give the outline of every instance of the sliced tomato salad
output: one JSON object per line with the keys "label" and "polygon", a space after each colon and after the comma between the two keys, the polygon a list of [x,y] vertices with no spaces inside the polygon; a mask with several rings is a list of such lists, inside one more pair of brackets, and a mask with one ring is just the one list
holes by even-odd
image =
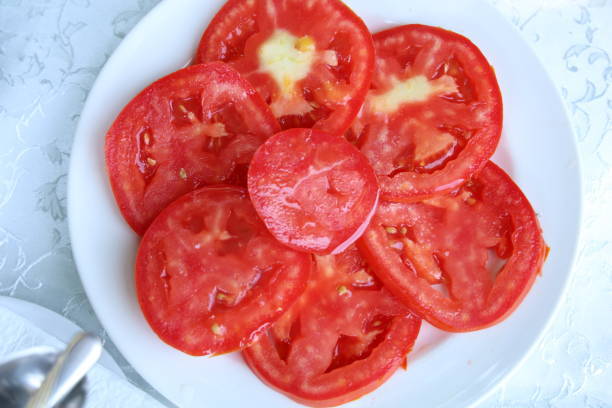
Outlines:
{"label": "sliced tomato salad", "polygon": [[424,319],[444,331],[461,332],[483,329],[502,321],[520,304],[535,281],[548,254],[536,214],[524,194],[505,172],[490,161],[502,132],[502,98],[495,74],[482,52],[468,38],[440,28],[416,24],[400,26],[371,35],[362,20],[340,0],[227,0],[202,34],[193,64],[150,84],[124,107],[106,134],[105,155],[112,190],[124,219],[142,237],[135,264],[136,293],[142,313],[153,331],[166,344],[192,356],[214,355],[241,350],[250,369],[265,383],[299,403],[317,407],[336,406],[356,399],[382,385],[407,359]]}
{"label": "sliced tomato salad", "polygon": [[264,382],[298,402],[311,406],[334,406],[353,400],[378,387],[403,363],[407,354],[412,348],[420,328],[420,319],[411,313],[387,291],[371,273],[365,261],[354,245],[341,254],[316,257],[316,271],[309,281],[306,291],[292,307],[256,342],[243,351],[244,356],[249,366]]}
{"label": "sliced tomato salad", "polygon": [[433,325],[448,331],[470,331],[488,327],[504,319],[518,306],[531,287],[546,257],[548,249],[543,239],[536,214],[519,188],[503,170],[490,161],[475,178],[451,194],[434,198],[417,203],[382,203],[359,244],[377,275],[395,295]]}
{"label": "sliced tomato salad", "polygon": [[376,209],[379,194],[377,179],[366,158],[353,146],[340,136],[335,136],[313,129],[296,129],[282,131],[269,139],[255,152],[248,174],[248,189],[255,208],[272,234],[283,244],[298,250],[322,254],[341,252],[360,237],[367,226]]}
{"label": "sliced tomato salad", "polygon": [[282,246],[271,236],[257,216],[248,198],[246,189],[230,186],[215,186],[202,188],[182,196],[163,210],[144,235],[138,251],[135,276],[138,299],[145,317],[154,331],[164,342],[190,355],[205,355],[229,352],[246,346],[264,329],[282,315],[304,290],[312,265],[311,256]]}
{"label": "sliced tomato salad", "polygon": [[374,61],[374,52],[371,36],[363,21],[339,0],[229,0],[213,19],[201,38],[195,62],[222,61],[229,63],[250,81],[268,103],[283,128],[312,127],[339,135],[344,133],[359,111],[369,87]]}
{"label": "sliced tomato salad", "polygon": [[479,170],[493,154],[500,138],[502,126],[502,98],[493,70],[484,56],[472,42],[463,36],[440,28],[421,25],[407,25],[394,28],[375,34],[376,66],[366,101],[358,117],[346,135],[369,159],[379,178],[384,199],[395,201],[415,201],[455,189]]}
{"label": "sliced tomato salad", "polygon": [[106,135],[106,161],[112,188],[119,207],[128,224],[139,234],[143,234],[149,224],[165,206],[181,195],[204,185],[231,182],[242,180],[254,151],[270,136],[279,130],[278,124],[267,106],[251,85],[234,70],[222,62],[184,68],[153,83],[137,95],[120,113]]}

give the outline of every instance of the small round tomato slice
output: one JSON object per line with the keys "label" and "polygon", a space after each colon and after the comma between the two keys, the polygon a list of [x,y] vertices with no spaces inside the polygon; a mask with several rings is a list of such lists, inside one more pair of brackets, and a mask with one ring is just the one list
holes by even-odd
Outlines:
{"label": "small round tomato slice", "polygon": [[433,325],[448,331],[469,331],[485,328],[503,320],[518,306],[531,287],[545,260],[548,249],[543,239],[536,214],[518,186],[496,165],[490,161],[476,177],[450,195],[437,197],[417,203],[401,203],[383,202],[359,244],[377,275],[395,295]]}
{"label": "small round tomato slice", "polygon": [[156,81],[141,92],[122,110],[106,135],[106,161],[112,188],[119,207],[128,224],[139,234],[143,234],[149,224],[165,206],[183,194],[208,184],[231,183],[243,179],[254,151],[270,136],[279,130],[278,124],[266,104],[248,82],[240,78],[239,74],[227,65],[219,62],[185,68]]}
{"label": "small round tomato slice", "polygon": [[292,129],[275,134],[255,152],[248,173],[248,186],[253,205],[272,234],[283,244],[298,250],[320,254],[339,253],[359,238],[367,226],[375,211],[378,200],[378,184],[374,173],[366,158],[353,146],[340,136],[335,136],[313,129]]}
{"label": "small round tomato slice", "polygon": [[374,52],[371,35],[362,20],[339,0],[229,0],[214,18],[202,36],[195,62],[203,62],[220,60],[229,63],[251,82],[269,104],[283,129],[313,127],[338,135],[343,134],[358,113],[368,90],[374,62]]}
{"label": "small round tomato slice", "polygon": [[162,211],[144,235],[137,254],[135,277],[138,298],[143,314],[156,334],[166,343],[190,355],[205,355],[229,352],[246,346],[268,325],[273,322],[295,301],[305,288],[312,265],[311,257],[282,246],[271,236],[257,216],[249,200],[246,189],[232,186],[212,186],[193,191],[179,198]]}
{"label": "small round tomato slice", "polygon": [[308,406],[334,406],[348,402],[374,390],[388,379],[405,360],[407,353],[411,350],[419,331],[421,321],[392,296],[370,272],[366,262],[354,245],[341,254],[316,257],[317,266],[305,292],[293,306],[257,341],[242,352],[249,366],[262,381],[293,399]]}
{"label": "small round tomato slice", "polygon": [[376,54],[376,67],[370,90],[363,108],[346,136],[367,156],[379,177],[383,198],[392,201],[415,201],[455,189],[483,167],[496,149],[502,130],[502,98],[493,70],[479,49],[464,36],[439,28],[420,25],[405,25],[374,34]]}

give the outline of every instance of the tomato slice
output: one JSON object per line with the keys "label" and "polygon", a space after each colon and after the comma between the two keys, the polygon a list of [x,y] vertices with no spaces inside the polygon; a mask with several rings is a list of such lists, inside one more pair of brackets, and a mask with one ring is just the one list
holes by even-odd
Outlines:
{"label": "tomato slice", "polygon": [[203,35],[197,52],[196,63],[219,60],[229,63],[251,82],[269,104],[283,129],[313,127],[338,135],[343,134],[358,113],[368,90],[374,62],[374,52],[371,35],[362,20],[339,0],[229,0],[213,19]]}
{"label": "tomato slice", "polygon": [[227,65],[218,62],[182,69],[153,83],[136,96],[119,114],[106,136],[106,161],[112,187],[118,206],[129,225],[139,234],[143,234],[149,224],[165,206],[181,195],[204,185],[233,182],[240,179],[240,173],[245,173],[253,153],[266,138],[279,130],[278,124],[266,104],[248,82],[240,78],[239,74]]}
{"label": "tomato slice", "polygon": [[359,244],[377,275],[393,293],[430,323],[444,330],[461,332],[481,329],[496,324],[508,316],[520,303],[531,287],[542,266],[548,250],[542,236],[537,217],[527,199],[509,176],[490,161],[475,178],[450,195],[437,197],[417,203],[401,203],[383,202]]}
{"label": "tomato slice", "polygon": [[272,234],[283,244],[298,250],[320,254],[337,253],[345,249],[363,233],[375,211],[379,196],[376,177],[366,158],[353,146],[343,138],[312,129],[292,129],[275,134],[255,152],[248,174],[249,192],[255,208]]}
{"label": "tomato slice", "polygon": [[405,25],[374,34],[376,54],[376,68],[365,104],[358,117],[346,135],[369,159],[379,177],[383,198],[392,201],[415,201],[455,189],[483,167],[496,149],[502,130],[502,98],[493,70],[479,49],[464,36],[439,28],[421,25]]}
{"label": "tomato slice", "polygon": [[411,350],[420,328],[420,319],[414,315],[390,294],[370,272],[366,262],[354,245],[341,254],[317,257],[317,267],[303,295],[260,339],[242,352],[247,363],[259,378],[272,387],[301,403],[311,406],[334,406],[353,400],[373,390],[386,381],[405,360],[406,354]]}
{"label": "tomato slice", "polygon": [[212,186],[193,191],[179,198],[162,211],[144,235],[138,251],[135,276],[138,299],[145,317],[156,334],[169,345],[191,355],[205,355],[229,352],[246,346],[268,325],[276,320],[295,301],[305,288],[312,264],[310,255],[294,251],[281,245],[271,236],[257,216],[248,198],[246,189],[232,186]]}

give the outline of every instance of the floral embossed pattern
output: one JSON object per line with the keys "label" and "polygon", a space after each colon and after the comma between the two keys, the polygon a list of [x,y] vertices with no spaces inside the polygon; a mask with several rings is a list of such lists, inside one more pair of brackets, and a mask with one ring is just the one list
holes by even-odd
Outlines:
{"label": "floral embossed pattern", "polygon": [[[44,1],[0,0],[0,295],[9,295],[32,301],[59,312],[86,328],[105,336],[90,307],[81,285],[72,259],[66,219],[66,182],[72,137],[86,96],[100,68],[130,28],[156,4],[159,0],[48,0]],[[612,407],[612,327],[609,323],[612,306],[612,250],[610,241],[612,197],[612,27],[612,0],[490,0],[521,32],[534,49],[559,87],[574,124],[583,168],[585,214],[577,267],[567,294],[553,323],[531,356],[500,390],[482,403],[482,407]],[[151,391],[109,343],[111,352],[131,379]]]}

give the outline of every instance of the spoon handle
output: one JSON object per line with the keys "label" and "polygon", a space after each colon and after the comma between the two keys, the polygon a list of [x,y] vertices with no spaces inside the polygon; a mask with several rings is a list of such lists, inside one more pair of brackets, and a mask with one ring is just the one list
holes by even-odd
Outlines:
{"label": "spoon handle", "polygon": [[96,336],[92,334],[82,332],[77,334],[68,345],[65,351],[59,355],[55,363],[47,375],[41,386],[28,402],[27,408],[46,408],[54,406],[70,393],[70,392],[85,376],[88,371],[92,368],[101,356],[102,346],[100,339]]}

